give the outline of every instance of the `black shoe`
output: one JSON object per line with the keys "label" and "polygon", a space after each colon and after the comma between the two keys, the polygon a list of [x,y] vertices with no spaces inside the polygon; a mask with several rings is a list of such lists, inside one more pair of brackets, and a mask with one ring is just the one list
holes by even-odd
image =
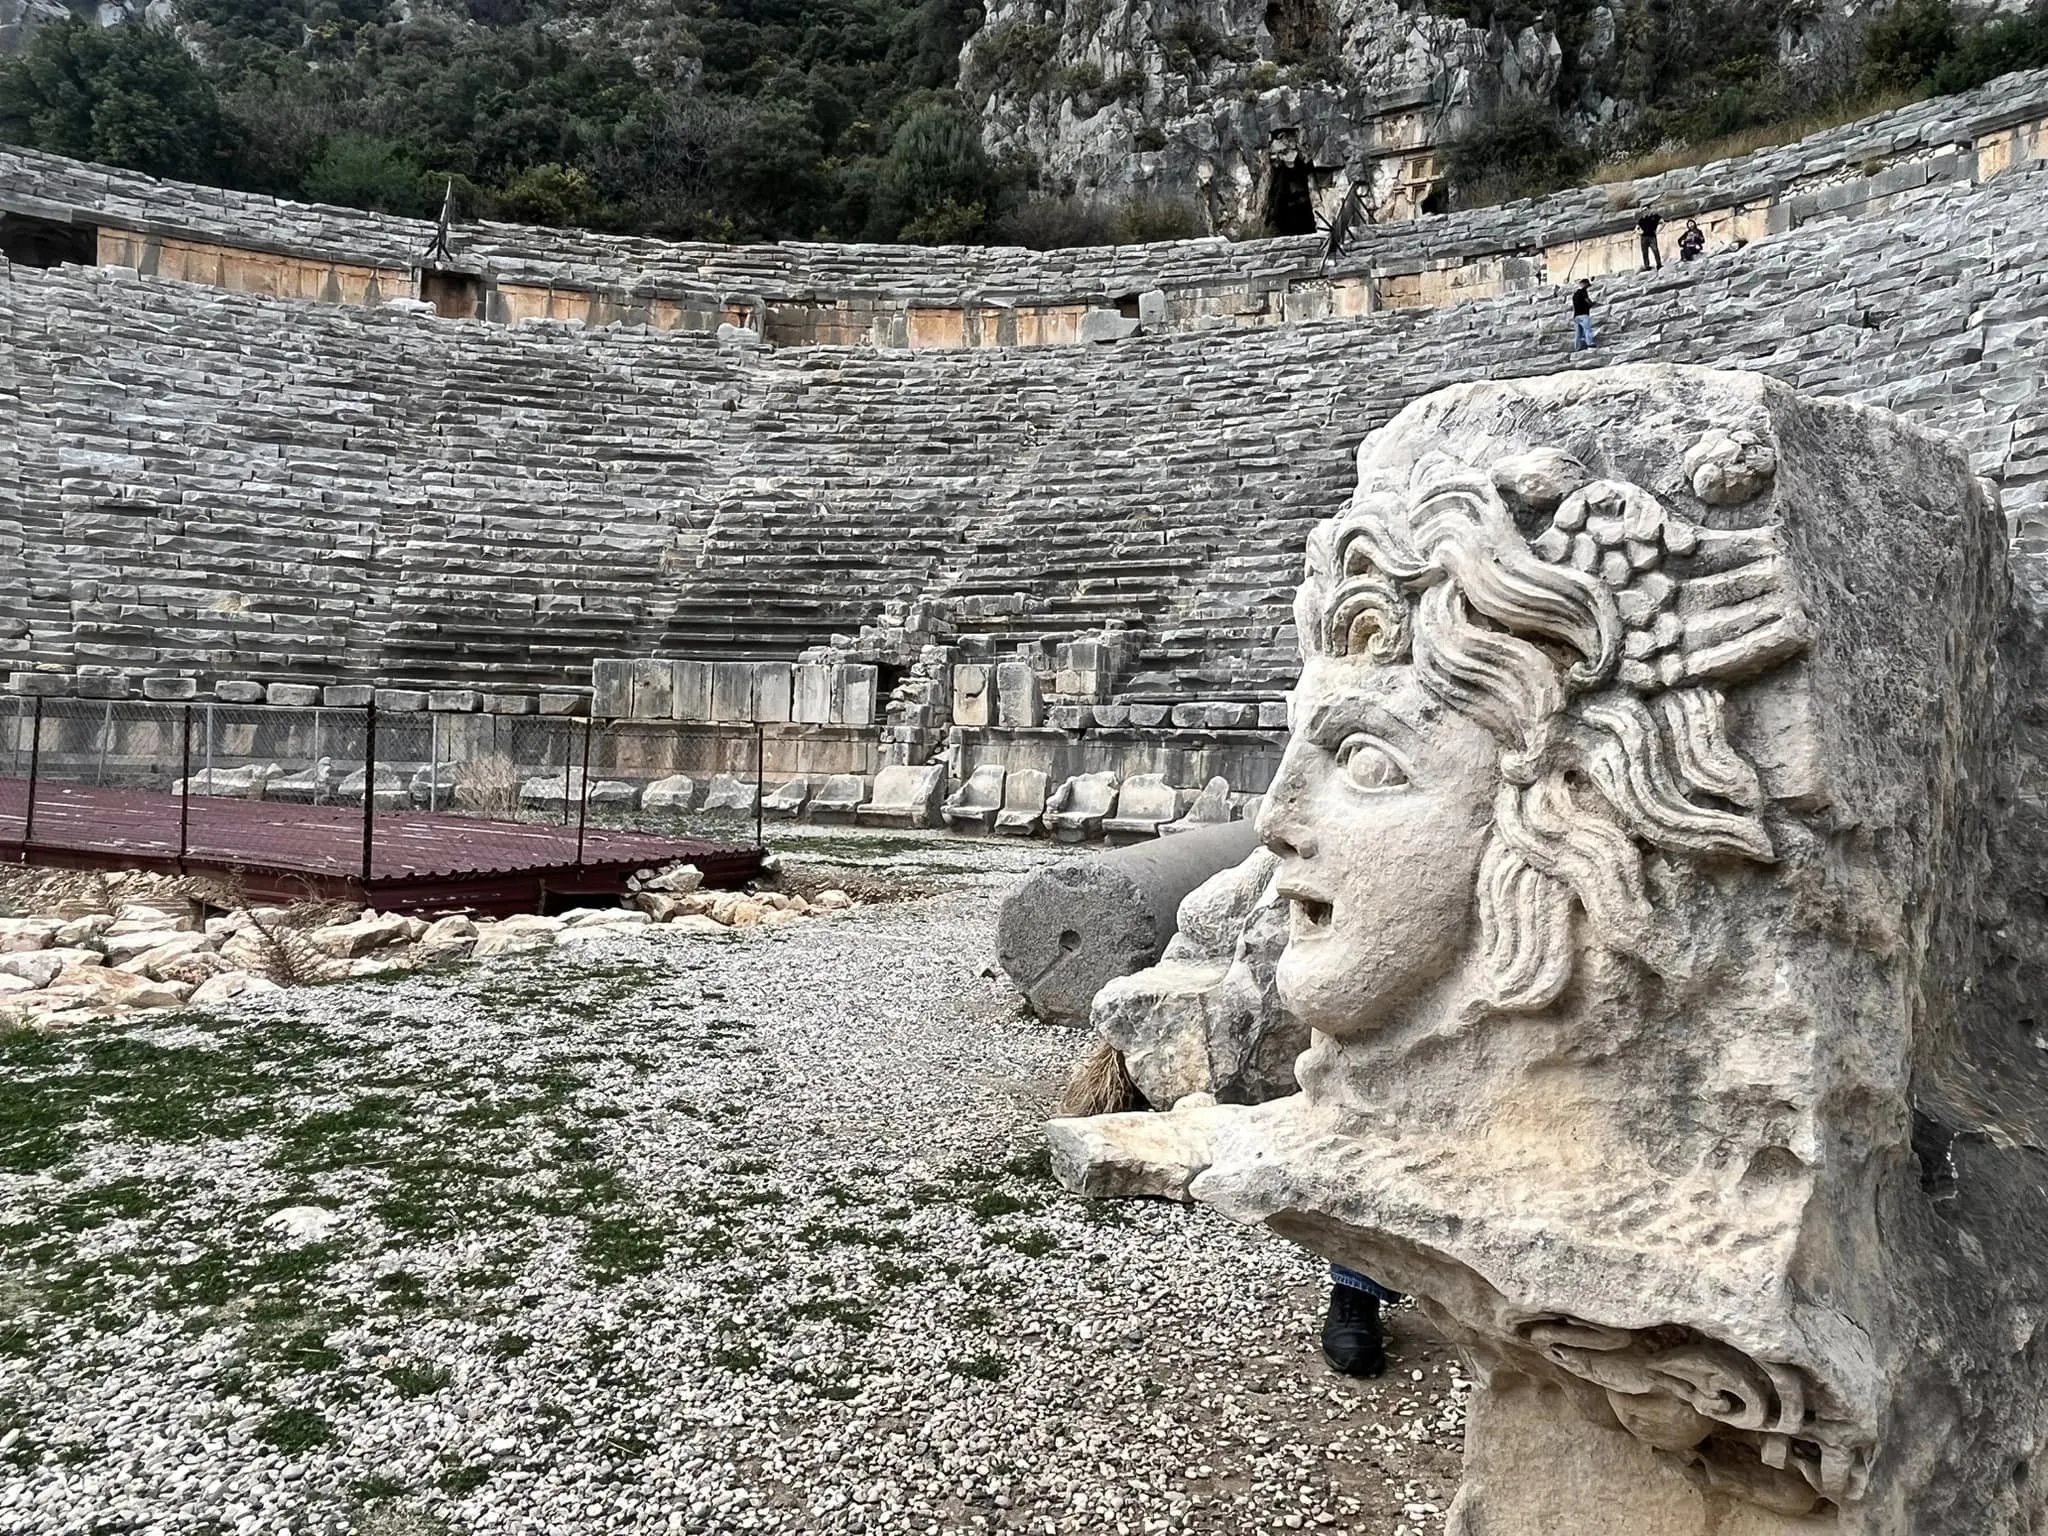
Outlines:
{"label": "black shoe", "polygon": [[1380,1299],[1363,1290],[1349,1285],[1334,1285],[1321,1339],[1323,1356],[1333,1371],[1353,1377],[1376,1378],[1384,1373],[1386,1364],[1380,1320]]}

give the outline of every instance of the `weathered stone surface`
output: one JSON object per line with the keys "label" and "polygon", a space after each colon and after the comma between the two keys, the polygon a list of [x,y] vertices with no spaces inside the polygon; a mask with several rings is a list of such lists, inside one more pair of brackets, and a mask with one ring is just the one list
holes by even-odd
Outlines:
{"label": "weathered stone surface", "polygon": [[244,704],[264,702],[265,693],[264,685],[254,681],[225,679],[215,683],[213,690],[214,698],[220,702]]}
{"label": "weathered stone surface", "polygon": [[1073,776],[1060,785],[1047,800],[1044,817],[1045,826],[1057,841],[1081,842],[1101,835],[1104,820],[1114,809],[1119,780],[1115,772],[1101,771]]}
{"label": "weathered stone surface", "polygon": [[697,792],[696,781],[688,775],[677,774],[664,777],[649,784],[642,793],[641,804],[643,809],[651,811],[676,812],[687,811],[693,808]]}
{"label": "weathered stone surface", "polygon": [[809,803],[808,812],[810,819],[817,822],[852,822],[858,807],[867,800],[867,780],[860,774],[842,774],[829,776]]}
{"label": "weathered stone surface", "polygon": [[1102,821],[1105,833],[1133,836],[1154,836],[1166,823],[1178,817],[1180,806],[1179,791],[1160,774],[1138,774],[1124,780],[1117,794],[1114,813]]}
{"label": "weathered stone surface", "polygon": [[1002,809],[1006,771],[1000,763],[985,763],[974,768],[965,781],[946,798],[941,808],[941,816],[947,826],[985,832],[990,830]]}
{"label": "weathered stone surface", "polygon": [[875,777],[873,796],[857,808],[856,819],[861,823],[923,828],[937,825],[939,808],[945,794],[947,776],[943,764],[920,766],[897,765],[883,768]]}
{"label": "weathered stone surface", "polygon": [[1294,1061],[1309,1044],[1308,1031],[1285,1007],[1274,988],[1274,970],[1287,941],[1287,905],[1272,884],[1277,859],[1262,849],[1238,866],[1219,872],[1189,893],[1179,905],[1176,931],[1157,966],[1108,982],[1095,997],[1089,1020],[1094,1031],[1117,1047],[1138,1090],[1155,1109],[1170,1108],[1190,1094],[1204,1094],[1226,1103],[1259,1103],[1295,1092]]}
{"label": "weathered stone surface", "polygon": [[[1802,399],[1757,377],[1670,368],[1449,389],[1407,409],[1362,448],[1358,497],[1311,540],[1293,737],[1262,813],[1290,928],[1271,991],[1315,1037],[1298,1064],[1302,1092],[1263,1104],[1056,1126],[1055,1165],[1075,1188],[1189,1184],[1195,1198],[1409,1291],[1473,1364],[1465,1486],[1447,1520],[1452,1536],[1529,1532],[1882,1536],[2029,1529],[2048,1514],[2039,1479],[2013,1476],[2048,1434],[2040,1355],[2026,1344],[2048,1300],[2048,1063],[2016,1019],[2042,991],[2048,924],[2037,906],[2048,839],[2022,784],[2038,776],[2029,723],[2048,699],[2038,618],[2006,607],[2003,523],[1959,449],[1876,411]],[[1542,447],[1568,453],[1587,473],[1547,514],[1511,513],[1494,468]],[[1738,506],[1713,462],[1758,482]],[[1691,456],[1715,432],[1738,446]]]}
{"label": "weathered stone surface", "polygon": [[1032,666],[1019,662],[1004,662],[995,667],[997,697],[997,721],[1004,729],[1033,729],[1044,722],[1044,711],[1038,678]]}
{"label": "weathered stone surface", "polygon": [[713,777],[708,788],[702,810],[708,814],[737,815],[751,816],[755,812],[758,787],[752,780],[742,780],[730,774],[718,774]]}
{"label": "weathered stone surface", "polygon": [[793,820],[801,814],[810,796],[811,785],[809,778],[797,777],[779,784],[763,798],[762,809],[766,815]]}
{"label": "weathered stone surface", "polygon": [[1054,1022],[1078,1026],[1086,1021],[1092,999],[1109,980],[1153,963],[1173,936],[1176,911],[1185,895],[1219,870],[1239,864],[1256,843],[1250,826],[1232,825],[1113,850],[1095,857],[1060,860],[1035,872],[1006,897],[997,922],[997,960],[1038,1015]]}
{"label": "weathered stone surface", "polygon": [[1005,780],[1003,805],[995,821],[994,830],[1003,834],[1023,836],[1030,835],[1041,829],[1048,792],[1048,775],[1041,769],[1017,769],[1008,772]]}

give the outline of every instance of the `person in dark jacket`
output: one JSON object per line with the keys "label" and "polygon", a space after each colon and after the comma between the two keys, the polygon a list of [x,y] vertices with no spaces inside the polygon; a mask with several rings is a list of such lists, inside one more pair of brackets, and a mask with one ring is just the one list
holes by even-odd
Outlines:
{"label": "person in dark jacket", "polygon": [[1658,231],[1662,222],[1661,216],[1652,208],[1643,212],[1636,222],[1640,245],[1642,269],[1661,268],[1661,253],[1658,241]]}
{"label": "person in dark jacket", "polygon": [[1594,344],[1592,313],[1594,305],[1590,290],[1590,280],[1581,279],[1572,293],[1571,302],[1574,330],[1574,352],[1592,348]]}
{"label": "person in dark jacket", "polygon": [[1695,219],[1688,219],[1678,242],[1678,251],[1683,262],[1689,262],[1697,259],[1703,252],[1707,239]]}

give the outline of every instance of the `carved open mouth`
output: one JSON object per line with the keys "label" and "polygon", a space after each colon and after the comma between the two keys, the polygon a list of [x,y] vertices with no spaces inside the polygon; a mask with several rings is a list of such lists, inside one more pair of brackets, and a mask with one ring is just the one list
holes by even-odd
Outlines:
{"label": "carved open mouth", "polygon": [[1333,907],[1330,902],[1304,897],[1293,897],[1292,908],[1297,930],[1318,931],[1327,929],[1332,919]]}

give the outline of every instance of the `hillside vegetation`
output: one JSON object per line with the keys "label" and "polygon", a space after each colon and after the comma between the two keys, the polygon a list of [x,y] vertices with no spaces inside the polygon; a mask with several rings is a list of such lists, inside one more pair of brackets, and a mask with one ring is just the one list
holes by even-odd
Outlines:
{"label": "hillside vegetation", "polygon": [[[1176,205],[1084,206],[1035,192],[1037,165],[992,162],[959,78],[962,43],[982,24],[978,0],[464,0],[456,10],[402,0],[177,0],[176,26],[46,24],[19,55],[0,59],[0,139],[165,176],[397,213],[432,216],[452,179],[460,215],[688,238],[746,241],[792,238],[1079,243],[1200,233]],[[1586,0],[1425,0],[1425,9],[1509,36],[1533,26],[1561,39],[1566,64],[1545,96],[1507,95],[1447,149],[1453,202],[1470,204],[1567,185],[1636,155],[1677,164],[1702,145],[1766,140],[1820,114],[1838,118],[1920,93],[1963,89],[2010,69],[2048,64],[2048,10],[1967,24],[1942,0],[1903,0],[1868,27],[1803,60],[1788,60],[1782,39],[1797,20],[1783,0],[1629,0],[1616,8]],[[1583,33],[1621,19],[1596,81],[1570,65]],[[1583,133],[1584,103],[1591,91],[1631,104],[1612,131]],[[980,103],[1009,56],[984,37],[967,90]]]}

